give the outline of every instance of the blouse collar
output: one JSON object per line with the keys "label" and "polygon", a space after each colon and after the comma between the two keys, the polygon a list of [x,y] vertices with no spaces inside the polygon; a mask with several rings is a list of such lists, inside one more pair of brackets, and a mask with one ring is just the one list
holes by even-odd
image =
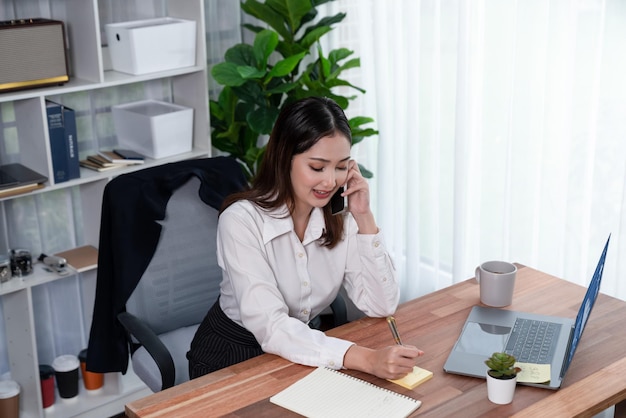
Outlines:
{"label": "blouse collar", "polygon": [[[261,210],[259,211],[263,219],[263,237],[264,245],[279,236],[289,232],[294,231],[294,227],[293,220],[289,213],[287,206],[283,206],[269,210]],[[311,242],[320,239],[325,228],[325,222],[322,208],[313,208],[304,236],[303,245],[306,245]]]}

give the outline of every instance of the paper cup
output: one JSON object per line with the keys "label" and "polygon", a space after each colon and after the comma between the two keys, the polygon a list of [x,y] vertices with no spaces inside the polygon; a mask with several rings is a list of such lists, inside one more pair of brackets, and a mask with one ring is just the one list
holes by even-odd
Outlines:
{"label": "paper cup", "polygon": [[87,371],[86,367],[87,349],[83,349],[79,354],[78,357],[80,361],[80,366],[83,379],[83,384],[86,390],[94,391],[102,388],[104,381],[104,376],[102,373],[98,373]]}
{"label": "paper cup", "polygon": [[4,381],[0,381],[0,417],[7,418],[19,418],[19,401],[20,387],[17,382],[10,380],[6,380]]}
{"label": "paper cup", "polygon": [[55,388],[54,377],[55,373],[53,368],[49,365],[39,365],[40,381],[43,408],[47,408],[52,406],[55,401]]}
{"label": "paper cup", "polygon": [[78,385],[79,369],[80,364],[76,355],[63,355],[54,359],[52,366],[54,368],[58,391],[61,398],[67,399],[72,398],[77,396],[79,391]]}

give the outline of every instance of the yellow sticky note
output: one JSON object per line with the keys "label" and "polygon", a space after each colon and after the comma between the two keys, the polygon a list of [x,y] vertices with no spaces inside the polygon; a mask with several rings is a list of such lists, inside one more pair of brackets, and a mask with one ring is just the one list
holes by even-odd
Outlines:
{"label": "yellow sticky note", "polygon": [[404,387],[408,389],[412,389],[416,387],[422,383],[432,378],[433,376],[433,372],[414,366],[413,371],[402,378],[394,380],[388,379],[391,382],[399,385]]}
{"label": "yellow sticky note", "polygon": [[527,383],[545,383],[550,381],[551,371],[550,364],[542,364],[526,363],[516,362],[515,366],[519,367],[523,370],[517,374],[517,381]]}

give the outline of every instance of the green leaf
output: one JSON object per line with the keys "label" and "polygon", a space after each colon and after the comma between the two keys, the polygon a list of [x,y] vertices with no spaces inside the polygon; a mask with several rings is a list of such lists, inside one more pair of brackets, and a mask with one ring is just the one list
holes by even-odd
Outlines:
{"label": "green leaf", "polygon": [[234,113],[238,99],[234,93],[231,87],[224,87],[220,93],[218,100],[219,106],[223,111],[223,120],[228,123],[234,121]]}
{"label": "green leaf", "polygon": [[332,28],[328,26],[323,26],[315,29],[311,31],[306,33],[298,42],[303,48],[308,49],[324,35],[332,30]]}
{"label": "green leaf", "polygon": [[330,62],[325,58],[321,56],[320,56],[319,60],[320,64],[321,74],[322,75],[321,79],[324,80],[329,76],[330,72]]}
{"label": "green leaf", "polygon": [[265,90],[266,95],[271,95],[281,93],[287,93],[294,89],[298,87],[300,85],[297,83],[283,83],[273,88]]}
{"label": "green leaf", "polygon": [[293,36],[286,26],[282,16],[267,5],[254,0],[247,0],[241,4],[241,9],[246,13],[266,23],[285,39],[285,40],[293,41]]}
{"label": "green leaf", "polygon": [[341,22],[345,18],[346,14],[344,13],[337,13],[339,14],[329,17],[324,17],[317,22],[313,25],[311,25],[305,30],[305,34],[316,29],[320,27],[332,27],[333,24]]}
{"label": "green leaf", "polygon": [[257,69],[256,67],[244,66],[238,66],[237,69],[238,72],[243,79],[259,79],[263,78],[266,74],[266,71],[261,69]]}
{"label": "green leaf", "polygon": [[334,71],[334,76],[338,75],[340,73],[345,70],[353,68],[357,68],[360,67],[360,60],[359,58],[355,58],[348,61],[339,67]]}
{"label": "green leaf", "polygon": [[257,34],[254,40],[253,50],[256,60],[258,68],[265,69],[267,65],[267,61],[272,52],[274,51],[278,43],[278,36],[276,32],[269,30],[263,30]]}
{"label": "green leaf", "polygon": [[234,113],[234,120],[243,125],[247,124],[246,118],[248,114],[252,112],[257,106],[253,103],[243,102],[239,101],[236,105]]}
{"label": "green leaf", "polygon": [[369,179],[373,178],[373,173],[369,170],[360,164],[358,164],[360,170],[363,177]]}
{"label": "green leaf", "polygon": [[353,51],[350,50],[346,48],[340,48],[338,49],[332,50],[329,54],[328,58],[330,62],[334,65],[338,63],[340,61],[344,59],[353,54]]}
{"label": "green leaf", "polygon": [[300,26],[301,20],[313,7],[309,0],[267,0],[266,4],[280,14],[286,19],[287,23],[290,28],[292,33],[296,32]]}
{"label": "green leaf", "polygon": [[283,57],[287,57],[298,54],[303,52],[308,53],[310,48],[305,48],[301,45],[297,43],[289,42],[279,41],[276,51],[280,53]]}
{"label": "green leaf", "polygon": [[259,139],[259,133],[250,128],[250,126],[246,124],[242,130],[240,134],[240,141],[239,141],[242,146],[242,154],[244,158],[250,149],[256,149]]}
{"label": "green leaf", "polygon": [[211,73],[213,77],[219,84],[227,86],[239,86],[245,83],[246,80],[242,77],[238,70],[238,66],[232,63],[227,62],[217,64],[212,68]]}
{"label": "green leaf", "polygon": [[[244,84],[239,86],[232,87],[233,93],[237,96],[239,100],[246,103],[251,106],[258,105],[264,105],[263,91],[258,82],[249,81]],[[245,117],[240,118],[245,120]]]}
{"label": "green leaf", "polygon": [[365,139],[367,137],[374,136],[372,135],[376,135],[380,132],[379,131],[372,129],[368,129],[366,130],[353,132],[352,135],[352,140],[353,138],[352,144],[355,145],[359,143]]}
{"label": "green leaf", "polygon": [[354,130],[355,129],[365,124],[374,122],[374,119],[370,117],[358,116],[355,117],[351,118],[350,117],[349,122],[350,128]]}
{"label": "green leaf", "polygon": [[269,134],[278,116],[279,110],[275,108],[260,107],[248,114],[247,121],[252,129],[257,132],[261,134]]}
{"label": "green leaf", "polygon": [[247,44],[237,44],[227,50],[225,54],[225,61],[239,65],[243,65],[256,66],[257,64],[252,46]]}
{"label": "green leaf", "polygon": [[212,136],[211,143],[212,146],[219,150],[227,153],[237,158],[237,147],[233,143],[228,140],[224,138],[219,138],[215,136]]}
{"label": "green leaf", "polygon": [[305,52],[289,57],[277,62],[274,66],[269,72],[269,77],[282,77],[290,74],[299,63],[306,54]]}
{"label": "green leaf", "polygon": [[218,102],[211,100],[209,102],[209,107],[211,118],[212,123],[215,124],[216,121],[223,121],[225,116],[225,113],[222,107],[220,106]]}
{"label": "green leaf", "polygon": [[335,101],[342,109],[346,109],[347,108],[349,104],[349,100],[346,98],[342,96],[338,96],[334,94],[328,94],[327,97],[329,97]]}
{"label": "green leaf", "polygon": [[379,131],[372,128],[369,128],[361,130],[356,130],[353,134],[354,136],[358,136],[362,138],[371,136],[376,135],[380,132]]}

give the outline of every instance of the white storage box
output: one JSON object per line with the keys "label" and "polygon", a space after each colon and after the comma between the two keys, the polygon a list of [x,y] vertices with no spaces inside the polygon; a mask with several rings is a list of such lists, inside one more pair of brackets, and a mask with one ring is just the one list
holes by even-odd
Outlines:
{"label": "white storage box", "polygon": [[193,109],[170,103],[153,100],[146,100],[132,103],[112,106],[112,111],[119,147],[133,150],[148,157],[156,159],[191,151],[192,147],[193,127]]}
{"label": "white storage box", "polygon": [[194,66],[196,54],[196,21],[186,20],[167,17],[109,24],[105,25],[105,29],[111,61],[112,69],[118,71],[135,75],[186,67]]}

